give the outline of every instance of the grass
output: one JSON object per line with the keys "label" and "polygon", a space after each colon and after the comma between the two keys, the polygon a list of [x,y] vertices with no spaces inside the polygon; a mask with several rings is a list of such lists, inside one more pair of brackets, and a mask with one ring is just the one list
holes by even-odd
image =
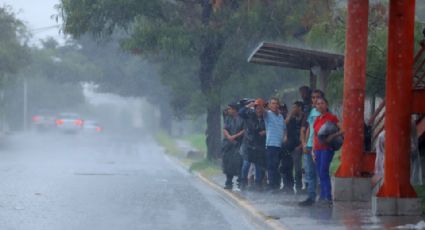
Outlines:
{"label": "grass", "polygon": [[204,153],[208,152],[207,151],[206,140],[206,138],[204,134],[194,134],[187,136],[183,138],[183,139],[187,141],[196,149]]}
{"label": "grass", "polygon": [[[219,163],[205,159],[198,161],[192,161],[189,171],[196,171],[200,173],[205,176],[211,176],[216,175],[221,173],[221,168],[219,164]],[[205,158],[206,156],[207,149],[206,142],[206,138],[204,134],[193,134],[185,137],[184,136],[184,140],[188,141],[191,145],[193,147],[197,150],[200,151],[205,154]]]}
{"label": "grass", "polygon": [[192,163],[189,170],[192,171],[196,171],[200,173],[205,176],[213,176],[221,173],[221,169],[218,163],[211,161],[207,159],[205,159],[200,161],[194,162]]}
{"label": "grass", "polygon": [[183,154],[183,153],[178,147],[174,139],[172,139],[169,135],[162,131],[159,131],[155,137],[155,138],[159,144],[165,148],[165,152],[170,155],[177,157],[182,156]]}
{"label": "grass", "polygon": [[[221,168],[219,163],[208,160],[206,158],[201,160],[195,160],[188,158],[183,157],[184,155],[183,151],[179,149],[179,148],[175,140],[171,136],[166,133],[161,131],[155,137],[156,141],[165,148],[165,152],[170,155],[175,157],[185,165],[189,166],[189,171],[196,171],[200,173],[205,176],[211,176],[216,175],[221,173]],[[201,134],[195,134],[184,137],[184,140],[189,142],[195,149],[200,151],[206,153],[205,135]]]}

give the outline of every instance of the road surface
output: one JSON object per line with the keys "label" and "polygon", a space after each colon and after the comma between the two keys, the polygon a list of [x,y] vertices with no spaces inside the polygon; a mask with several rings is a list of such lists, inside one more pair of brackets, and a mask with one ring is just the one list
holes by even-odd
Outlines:
{"label": "road surface", "polygon": [[224,197],[208,187],[181,168],[163,154],[163,150],[150,138],[134,135],[127,137],[120,135],[69,135],[28,133],[30,134],[16,134],[0,145],[0,229],[63,230],[74,230],[117,229],[121,230],[144,229],[241,229],[245,230],[258,229],[244,214],[243,210],[236,207]]}

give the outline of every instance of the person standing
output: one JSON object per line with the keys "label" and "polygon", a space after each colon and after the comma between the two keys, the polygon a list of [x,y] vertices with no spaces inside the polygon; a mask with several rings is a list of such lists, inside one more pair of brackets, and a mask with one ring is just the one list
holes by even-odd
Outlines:
{"label": "person standing", "polygon": [[319,132],[322,127],[328,122],[335,123],[333,124],[338,125],[339,121],[336,116],[329,112],[328,107],[328,101],[324,98],[319,98],[316,103],[316,109],[320,112],[320,116],[316,120],[313,125],[314,131],[314,144],[313,148],[314,152],[314,156],[316,163],[317,172],[319,176],[320,180],[320,197],[319,202],[323,203],[330,206],[332,205],[332,194],[330,176],[329,170],[334,154],[334,150],[330,144],[334,138],[340,135],[343,135],[343,131],[341,129],[337,132],[326,136],[322,141],[319,137]]}
{"label": "person standing", "polygon": [[279,102],[278,98],[272,97],[269,102],[268,109],[264,114],[264,118],[266,129],[266,161],[268,177],[268,188],[272,190],[280,189],[280,178],[278,170],[280,160],[279,157],[282,150],[282,144],[285,137],[285,133],[286,127],[283,115],[280,113]]}
{"label": "person standing", "polygon": [[[283,169],[282,171],[284,184],[284,188],[285,192],[293,193],[294,192],[293,188],[295,183],[296,192],[300,192],[302,188],[302,145],[300,135],[301,128],[303,124],[303,103],[297,100],[293,105],[291,110],[285,120],[287,128],[287,136],[286,141],[284,144],[284,156],[282,162]],[[295,178],[294,175],[294,168],[295,170]]]}
{"label": "person standing", "polygon": [[247,105],[239,111],[239,115],[245,122],[245,130],[243,142],[244,149],[243,154],[243,162],[241,176],[241,189],[243,189],[247,186],[248,182],[248,175],[251,164],[254,164],[255,168],[255,188],[259,190],[262,188],[262,182],[264,177],[265,171],[265,161],[266,163],[265,146],[266,138],[265,123],[263,117],[265,110],[265,101],[260,98]]}
{"label": "person standing", "polygon": [[242,164],[242,159],[239,152],[244,132],[244,126],[243,121],[238,115],[238,105],[235,103],[228,105],[226,119],[224,119],[225,125],[224,123],[223,134],[224,138],[222,144],[223,162],[223,172],[226,176],[225,189],[233,189],[233,179],[235,176],[240,177],[240,172]]}
{"label": "person standing", "polygon": [[302,100],[303,106],[303,113],[308,116],[312,108],[312,103],[311,96],[312,98],[312,93],[311,89],[307,86],[303,86],[299,88],[299,92]]}
{"label": "person standing", "polygon": [[308,115],[306,120],[307,124],[306,126],[301,128],[301,140],[303,147],[303,161],[305,172],[305,178],[307,186],[308,197],[303,201],[298,204],[301,206],[310,206],[314,204],[316,200],[316,193],[317,181],[316,166],[313,157],[312,153],[314,132],[313,126],[315,121],[320,114],[316,108],[317,99],[324,97],[324,93],[319,90],[314,90],[311,95],[312,108]]}

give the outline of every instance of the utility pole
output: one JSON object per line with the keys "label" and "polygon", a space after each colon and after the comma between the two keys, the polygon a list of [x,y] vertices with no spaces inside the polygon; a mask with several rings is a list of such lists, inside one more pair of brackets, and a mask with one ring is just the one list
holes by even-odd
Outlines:
{"label": "utility pole", "polygon": [[25,132],[28,128],[28,86],[27,79],[25,76],[23,79],[23,129]]}

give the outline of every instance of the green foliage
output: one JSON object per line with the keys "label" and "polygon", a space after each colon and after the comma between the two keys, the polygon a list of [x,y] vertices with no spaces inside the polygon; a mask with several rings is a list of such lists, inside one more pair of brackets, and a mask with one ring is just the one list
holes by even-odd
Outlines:
{"label": "green foliage", "polygon": [[192,146],[196,149],[204,153],[206,153],[207,149],[207,147],[205,143],[206,136],[203,134],[194,134],[185,137],[184,140],[188,141],[191,145]]}
{"label": "green foliage", "polygon": [[190,172],[195,171],[200,173],[205,176],[212,176],[221,174],[221,168],[218,163],[205,159],[204,160],[195,162],[192,163],[189,169]]}
{"label": "green foliage", "polygon": [[30,55],[32,62],[30,66],[26,70],[29,76],[40,75],[58,83],[67,83],[78,84],[81,82],[89,82],[95,76],[99,75],[99,69],[85,56],[80,53],[80,49],[76,43],[69,43],[63,46],[55,46],[55,41],[50,38],[42,42],[46,47],[38,48],[33,48]]}
{"label": "green foliage", "polygon": [[[237,6],[227,3],[218,9],[211,12],[208,25],[204,21],[203,14],[204,6],[183,1],[155,1],[156,3],[145,5],[145,1],[68,1],[64,0],[59,7],[65,20],[64,28],[66,32],[79,36],[89,32],[101,37],[112,34],[113,30],[120,27],[128,30],[130,34],[122,39],[122,48],[140,54],[146,58],[159,64],[162,82],[170,87],[172,95],[171,100],[172,106],[180,117],[185,114],[202,113],[207,105],[206,100],[221,102],[226,102],[242,96],[257,96],[268,97],[283,85],[289,87],[306,81],[296,77],[305,78],[304,74],[288,71],[295,76],[282,77],[282,69],[257,66],[245,62],[250,51],[259,41],[281,39],[301,36],[311,28],[315,20],[328,16],[332,1],[323,1],[312,4],[308,1],[286,1],[282,0],[270,2],[258,1],[238,1]],[[213,79],[211,83],[215,87],[211,94],[204,95],[199,84],[200,53],[208,42],[215,39],[224,39],[224,47],[220,50],[219,58],[214,66]]]}
{"label": "green foliage", "polygon": [[20,20],[16,19],[15,15],[9,7],[5,6],[0,7],[0,71],[0,75],[16,73],[19,69],[28,64],[29,60],[27,56],[28,52],[28,48],[25,43],[28,35],[26,29],[24,25]]}
{"label": "green foliage", "polygon": [[175,141],[169,135],[162,131],[160,131],[156,133],[155,138],[159,144],[165,148],[165,152],[175,157],[178,157],[183,155],[182,151],[180,150]]}

